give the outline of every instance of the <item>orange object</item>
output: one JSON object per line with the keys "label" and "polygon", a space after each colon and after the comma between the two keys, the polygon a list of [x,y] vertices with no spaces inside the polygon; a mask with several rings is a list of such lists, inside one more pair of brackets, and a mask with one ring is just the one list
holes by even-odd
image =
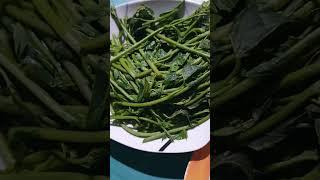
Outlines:
{"label": "orange object", "polygon": [[184,180],[209,180],[210,178],[210,141],[208,144],[199,150],[193,152],[190,162],[188,164],[185,175]]}

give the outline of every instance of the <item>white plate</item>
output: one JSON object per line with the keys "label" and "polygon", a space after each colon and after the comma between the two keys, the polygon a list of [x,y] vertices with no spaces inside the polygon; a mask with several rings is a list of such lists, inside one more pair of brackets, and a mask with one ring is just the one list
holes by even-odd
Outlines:
{"label": "white plate", "polygon": [[[153,141],[146,143],[142,143],[143,138],[136,137],[128,133],[120,127],[114,126],[110,126],[110,135],[111,139],[129,147],[140,150],[149,152],[164,153],[181,153],[194,151],[200,149],[210,141],[210,119],[204,123],[200,125],[195,128],[188,131],[188,138],[183,140],[177,140],[170,144],[165,150],[160,152],[159,150],[169,139],[161,140],[161,139]],[[172,0],[140,0],[138,1],[132,1],[128,3],[120,5],[116,7],[117,13],[120,18],[127,17],[131,17],[136,11],[139,6],[143,4],[149,7],[154,11],[155,15],[165,12],[177,6],[180,1]],[[185,0],[185,15],[189,15],[201,5],[201,0]],[[115,23],[111,17],[110,19],[110,36],[118,34],[118,29]]]}

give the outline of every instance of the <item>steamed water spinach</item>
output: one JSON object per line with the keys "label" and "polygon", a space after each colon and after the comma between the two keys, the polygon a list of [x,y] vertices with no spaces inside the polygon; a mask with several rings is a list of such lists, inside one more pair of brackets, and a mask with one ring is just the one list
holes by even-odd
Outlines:
{"label": "steamed water spinach", "polygon": [[319,163],[319,112],[320,79],[319,52],[320,46],[319,5],[318,1],[282,0],[259,0],[245,1],[215,0],[211,6],[211,16],[212,28],[211,39],[213,59],[211,65],[213,75],[211,81],[211,108],[215,125],[211,132],[214,143],[212,147],[215,153],[212,170],[218,180],[230,179],[257,180],[265,179],[316,180],[320,178]]}
{"label": "steamed water spinach", "polygon": [[139,7],[132,17],[119,18],[115,9],[111,8],[111,14],[117,25],[120,31],[118,35],[113,35],[111,42],[111,68],[110,75],[111,87],[112,125],[120,126],[129,133],[135,136],[144,138],[143,142],[147,142],[162,138],[177,139],[183,139],[187,138],[187,130],[191,129],[201,124],[209,119],[209,104],[208,100],[209,94],[210,75],[209,66],[210,51],[209,32],[209,2],[205,2],[189,16],[184,16],[184,0],[179,5],[169,11],[156,16],[152,10],[148,7],[143,5]]}
{"label": "steamed water spinach", "polygon": [[1,117],[0,128],[0,179],[68,179],[72,180],[85,179],[107,179],[107,152],[106,146],[109,138],[108,128],[109,122],[108,110],[109,106],[108,89],[109,80],[108,75],[108,60],[109,53],[106,49],[109,42],[108,1],[102,0],[30,0],[8,1],[0,1],[0,113]]}

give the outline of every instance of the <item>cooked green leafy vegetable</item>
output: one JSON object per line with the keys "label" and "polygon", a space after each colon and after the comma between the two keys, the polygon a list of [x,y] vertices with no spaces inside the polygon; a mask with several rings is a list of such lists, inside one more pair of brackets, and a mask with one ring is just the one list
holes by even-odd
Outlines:
{"label": "cooked green leafy vegetable", "polygon": [[30,0],[8,1],[0,1],[0,113],[1,117],[0,128],[0,179],[68,179],[72,180],[87,179],[108,179],[107,162],[108,152],[106,148],[109,138],[109,113],[109,91],[108,60],[109,54],[107,50],[109,42],[109,1],[101,0]]}
{"label": "cooked green leafy vegetable", "polygon": [[319,162],[319,116],[320,109],[319,104],[320,86],[320,52],[319,1],[287,0],[257,0],[247,1],[215,0],[211,5],[211,20],[212,24],[211,39],[212,50],[211,66],[212,72],[210,109],[212,113],[214,125],[211,130],[214,152],[212,172],[217,180],[234,179],[252,180],[277,179],[315,180],[320,179]]}
{"label": "cooked green leafy vegetable", "polygon": [[121,32],[111,39],[111,69],[110,73],[111,89],[110,89],[113,112],[111,119],[112,125],[120,126],[129,133],[135,136],[144,138],[143,142],[147,142],[162,138],[177,139],[183,139],[187,138],[186,131],[195,127],[201,124],[209,119],[209,111],[205,111],[209,106],[208,98],[210,91],[209,83],[210,79],[209,62],[210,55],[209,28],[209,2],[205,2],[189,16],[183,16],[184,12],[184,0],[178,6],[173,9],[158,16],[148,7],[144,6],[140,6],[132,17],[119,18],[114,8],[111,9],[111,14]]}

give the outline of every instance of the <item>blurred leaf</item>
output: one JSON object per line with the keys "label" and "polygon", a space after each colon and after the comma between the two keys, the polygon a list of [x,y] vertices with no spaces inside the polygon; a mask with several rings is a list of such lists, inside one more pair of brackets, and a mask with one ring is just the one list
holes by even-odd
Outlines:
{"label": "blurred leaf", "polygon": [[248,52],[258,46],[261,41],[271,34],[276,30],[282,25],[287,22],[286,18],[279,14],[272,11],[266,10],[261,10],[263,11],[258,10],[257,6],[252,5],[247,8],[241,12],[241,13],[235,20],[232,30],[231,35],[231,39],[235,54],[240,57],[246,56]]}
{"label": "blurred leaf", "polygon": [[276,127],[272,131],[267,133],[261,137],[256,139],[249,144],[248,146],[253,149],[257,151],[260,151],[266,149],[271,148],[281,142],[290,135],[291,132],[292,134],[292,128],[294,128],[294,125],[306,119],[305,116],[306,114],[304,113],[294,118],[292,118]]}
{"label": "blurred leaf", "polygon": [[15,52],[18,57],[18,58],[22,58],[25,54],[27,50],[27,47],[30,46],[30,41],[29,35],[25,29],[19,24],[15,24],[13,27],[13,32],[14,48]]}
{"label": "blurred leaf", "polygon": [[253,169],[253,165],[251,161],[247,155],[243,153],[236,153],[226,152],[226,153],[216,156],[213,166],[213,172],[215,175],[215,180],[239,179],[254,180],[254,177],[255,169]]}
{"label": "blurred leaf", "polygon": [[316,133],[318,137],[318,142],[320,146],[320,119],[315,119],[314,122],[315,120],[314,124]]}
{"label": "blurred leaf", "polygon": [[216,0],[213,2],[216,7],[220,10],[230,12],[235,8],[239,1],[240,0]]}
{"label": "blurred leaf", "polygon": [[28,63],[28,64],[23,65],[23,70],[26,75],[31,79],[43,87],[49,87],[54,84],[54,77],[46,70],[39,65],[37,64]]}
{"label": "blurred leaf", "polygon": [[108,93],[109,79],[107,75],[107,68],[104,62],[99,62],[96,68],[96,75],[92,93],[92,96],[89,108],[89,112],[87,118],[87,127],[90,129],[100,129],[106,126],[104,119],[106,110],[109,105],[107,100],[108,96]]}

